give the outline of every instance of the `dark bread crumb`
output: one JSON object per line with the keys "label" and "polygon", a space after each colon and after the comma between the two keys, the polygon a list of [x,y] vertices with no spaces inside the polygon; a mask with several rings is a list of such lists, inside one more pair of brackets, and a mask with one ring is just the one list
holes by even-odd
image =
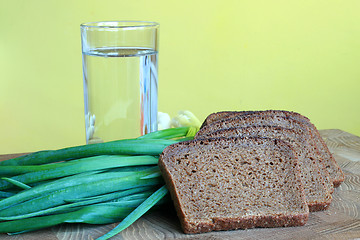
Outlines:
{"label": "dark bread crumb", "polygon": [[310,148],[309,140],[306,135],[302,135],[297,129],[288,129],[283,127],[269,126],[248,126],[250,127],[232,128],[220,130],[207,134],[202,138],[227,137],[234,137],[238,136],[243,137],[264,137],[276,139],[280,139],[291,145],[299,161],[300,170],[307,203],[311,212],[325,210],[329,207],[332,199],[331,192],[327,187],[324,179],[317,163],[319,163],[318,154],[314,154],[314,150]]}
{"label": "dark bread crumb", "polygon": [[159,165],[171,195],[183,229],[185,233],[199,233],[217,230],[244,229],[249,228],[262,227],[300,226],[305,224],[308,218],[309,210],[305,200],[304,190],[301,182],[299,164],[292,147],[284,141],[277,139],[245,137],[244,138],[235,137],[231,138],[219,138],[199,139],[171,145],[164,150],[159,159]]}

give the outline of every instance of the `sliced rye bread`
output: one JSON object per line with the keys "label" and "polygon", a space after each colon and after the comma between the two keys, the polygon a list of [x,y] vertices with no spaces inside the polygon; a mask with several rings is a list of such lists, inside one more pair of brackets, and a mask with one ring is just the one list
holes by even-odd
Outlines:
{"label": "sliced rye bread", "polygon": [[297,159],[290,145],[281,140],[265,138],[216,138],[192,140],[171,145],[164,150],[159,159],[159,166],[173,200],[184,233],[199,233],[222,230],[244,229],[258,227],[302,226],[306,223],[309,213],[306,202]]}
{"label": "sliced rye bread", "polygon": [[228,137],[261,137],[277,139],[281,139],[291,145],[299,161],[301,176],[305,192],[306,201],[309,207],[310,212],[325,210],[329,207],[332,199],[331,190],[328,189],[324,179],[316,161],[317,155],[306,146],[310,145],[307,138],[303,138],[303,135],[294,129],[289,129],[281,127],[271,126],[249,126],[251,127],[233,128],[219,130],[201,137],[205,138]]}
{"label": "sliced rye bread", "polygon": [[239,117],[237,116],[252,115],[271,116],[278,117],[280,116],[288,118],[293,119],[302,123],[307,126],[310,130],[312,136],[315,140],[318,149],[321,153],[324,159],[324,164],[326,168],[335,187],[337,187],[345,180],[345,176],[343,172],[335,160],[314,124],[306,117],[298,113],[290,111],[278,110],[266,110],[264,111],[238,111],[231,112],[229,111],[210,114],[205,120],[202,126],[203,127],[214,122],[229,119]]}
{"label": "sliced rye bread", "polygon": [[308,126],[294,119],[282,116],[275,116],[263,114],[248,114],[246,115],[241,115],[234,118],[226,119],[214,122],[200,129],[196,134],[195,138],[201,138],[202,135],[219,130],[224,129],[235,127],[258,126],[268,125],[269,126],[278,126],[287,128],[292,129],[296,128],[300,132],[305,135],[308,135],[309,142],[310,144],[309,148],[316,152],[318,157],[317,157],[319,168],[326,182],[328,188],[332,193],[334,185],[331,177],[330,177],[328,169],[326,167],[326,160],[321,152],[317,150],[318,142],[314,139]]}

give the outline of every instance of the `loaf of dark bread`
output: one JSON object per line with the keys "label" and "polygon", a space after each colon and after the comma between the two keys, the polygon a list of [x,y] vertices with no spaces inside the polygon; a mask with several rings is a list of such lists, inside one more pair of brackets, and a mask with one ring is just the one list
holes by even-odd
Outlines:
{"label": "loaf of dark bread", "polygon": [[[268,110],[264,111],[234,111],[220,112],[211,114],[207,117],[203,123],[202,128],[206,129],[208,125],[210,125],[215,122],[228,121],[232,119],[236,120],[238,117],[247,116],[269,116],[274,118],[281,117],[287,118],[296,121],[309,129],[309,134],[313,139],[319,152],[321,153],[323,159],[323,163],[333,183],[334,187],[337,187],[344,181],[345,177],[344,173],[336,162],[334,158],[323,139],[321,137],[317,129],[311,122],[308,118],[298,113],[289,111],[277,110]],[[279,125],[283,127],[283,124]]]}
{"label": "loaf of dark bread", "polygon": [[201,137],[205,138],[224,137],[263,137],[277,139],[281,139],[291,145],[299,161],[301,176],[305,192],[306,200],[307,203],[311,212],[315,211],[326,210],[330,205],[332,198],[331,193],[333,189],[329,190],[325,181],[319,169],[318,158],[317,160],[319,154],[314,153],[314,150],[310,148],[309,140],[306,135],[301,134],[297,128],[289,129],[281,127],[271,126],[249,126],[251,127],[234,128],[219,130]]}
{"label": "loaf of dark bread", "polygon": [[309,212],[300,175],[299,163],[292,147],[287,143],[278,139],[246,137],[232,137],[228,138],[218,138],[200,139],[173,144],[165,148],[159,159],[159,165],[172,198],[184,233],[200,233],[219,230],[244,229],[258,227],[300,226],[305,224],[308,218]]}

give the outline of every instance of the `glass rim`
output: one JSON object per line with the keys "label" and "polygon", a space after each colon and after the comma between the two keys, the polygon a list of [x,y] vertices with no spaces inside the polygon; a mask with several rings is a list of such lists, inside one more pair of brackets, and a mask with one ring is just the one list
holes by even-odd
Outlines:
{"label": "glass rim", "polygon": [[[154,27],[158,27],[160,24],[156,22],[146,21],[96,21],[94,22],[89,22],[80,24],[80,27],[83,28],[87,27],[88,28],[141,28]],[[123,25],[117,25],[120,23],[125,24]]]}

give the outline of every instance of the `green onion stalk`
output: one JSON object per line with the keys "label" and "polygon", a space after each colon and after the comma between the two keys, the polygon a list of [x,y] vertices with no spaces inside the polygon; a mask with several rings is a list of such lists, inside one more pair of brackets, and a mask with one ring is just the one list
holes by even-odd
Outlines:
{"label": "green onion stalk", "polygon": [[54,150],[41,151],[0,162],[0,233],[17,234],[33,231],[63,223],[75,223],[104,224],[120,222],[118,226],[98,239],[107,239],[122,231],[155,206],[161,205],[169,200],[168,192],[157,164],[159,156],[166,147],[179,142],[193,139],[199,127],[186,126],[166,129],[153,132],[136,138],[78,146]]}

